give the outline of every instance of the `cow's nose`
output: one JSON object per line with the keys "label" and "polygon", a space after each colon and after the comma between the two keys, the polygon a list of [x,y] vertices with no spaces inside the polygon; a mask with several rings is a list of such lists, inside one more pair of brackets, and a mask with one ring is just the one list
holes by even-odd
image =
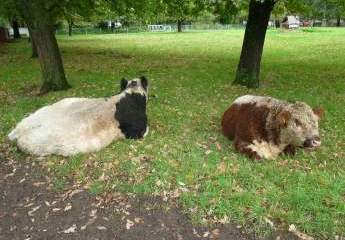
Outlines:
{"label": "cow's nose", "polygon": [[305,146],[303,147],[311,148],[315,148],[320,146],[321,145],[321,141],[319,137],[317,136],[314,137],[306,139],[303,145]]}

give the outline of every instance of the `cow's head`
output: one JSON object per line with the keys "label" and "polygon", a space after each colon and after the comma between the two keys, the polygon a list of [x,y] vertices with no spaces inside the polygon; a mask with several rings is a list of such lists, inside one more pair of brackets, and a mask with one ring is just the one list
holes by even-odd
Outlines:
{"label": "cow's head", "polygon": [[124,78],[121,79],[121,92],[126,91],[124,92],[131,93],[139,93],[143,95],[147,96],[148,88],[148,81],[146,77],[144,76],[139,77],[141,78],[136,78],[131,80],[127,80]]}
{"label": "cow's head", "polygon": [[323,114],[323,109],[321,108],[312,109],[311,107],[306,104],[302,102],[297,102],[284,108],[277,114],[277,120],[281,130],[281,140],[283,143],[290,144],[301,147],[309,148],[313,149],[319,147],[321,144],[318,122]]}

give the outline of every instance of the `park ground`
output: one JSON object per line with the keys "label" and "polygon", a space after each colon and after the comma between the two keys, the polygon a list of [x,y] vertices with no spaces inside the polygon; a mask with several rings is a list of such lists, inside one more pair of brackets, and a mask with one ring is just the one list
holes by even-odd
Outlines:
{"label": "park ground", "polygon": [[[115,142],[100,152],[67,158],[55,156],[40,159],[29,157],[30,162],[34,162],[49,179],[52,190],[62,193],[73,186],[80,186],[93,196],[116,193],[131,195],[156,197],[159,201],[176,203],[183,215],[188,217],[192,223],[204,225],[229,223],[260,236],[270,236],[272,232],[287,231],[292,224],[301,232],[319,239],[333,239],[338,236],[345,236],[345,92],[345,29],[327,28],[316,28],[293,31],[269,30],[266,39],[261,76],[261,88],[253,90],[231,85],[239,58],[244,30],[174,33],[143,33],[108,35],[77,35],[72,37],[58,36],[67,77],[73,88],[66,91],[50,93],[43,96],[35,95],[40,84],[40,69],[37,60],[30,59],[30,44],[25,40],[0,46],[0,141],[16,164],[28,164],[23,160],[28,156],[7,145],[6,135],[23,117],[41,107],[66,97],[78,96],[87,97],[102,97],[116,94],[119,90],[119,81],[121,77],[131,78],[140,75],[148,76],[150,83],[148,109],[150,132],[146,138],[138,141],[126,140]],[[320,127],[323,144],[321,148],[313,152],[299,151],[295,157],[282,156],[275,160],[253,161],[236,153],[231,142],[222,136],[220,130],[220,119],[223,112],[236,97],[245,94],[267,95],[291,101],[303,101],[313,106],[322,106],[326,111]]]}

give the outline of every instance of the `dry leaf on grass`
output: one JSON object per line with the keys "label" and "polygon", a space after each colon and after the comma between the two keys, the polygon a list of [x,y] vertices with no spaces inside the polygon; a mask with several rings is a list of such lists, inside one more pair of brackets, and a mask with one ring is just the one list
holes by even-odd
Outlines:
{"label": "dry leaf on grass", "polygon": [[222,161],[218,164],[217,169],[219,172],[220,173],[225,173],[227,169],[227,166],[225,162],[223,161]]}
{"label": "dry leaf on grass", "polygon": [[303,240],[314,240],[314,238],[297,230],[296,226],[293,224],[292,223],[289,227],[289,232],[293,233],[296,236],[300,239]]}

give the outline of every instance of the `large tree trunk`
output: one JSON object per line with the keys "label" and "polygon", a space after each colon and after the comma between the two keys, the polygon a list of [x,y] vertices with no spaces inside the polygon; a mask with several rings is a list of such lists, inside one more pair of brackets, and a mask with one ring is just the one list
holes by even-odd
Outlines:
{"label": "large tree trunk", "polygon": [[16,18],[13,18],[11,21],[11,26],[13,30],[13,35],[14,39],[18,39],[21,38],[20,32],[19,29],[19,24]]}
{"label": "large tree trunk", "polygon": [[53,8],[49,9],[46,8],[44,0],[21,0],[19,6],[22,14],[30,30],[32,41],[36,46],[39,60],[41,68],[43,84],[42,84],[40,92],[43,94],[52,91],[64,90],[70,88],[70,86],[66,80],[61,56],[55,36],[54,29],[54,18],[52,15]]}
{"label": "large tree trunk", "polygon": [[266,0],[263,2],[255,0],[251,0],[249,6],[249,13],[248,18],[240,59],[237,70],[235,79],[233,83],[238,84],[245,86],[249,88],[255,88],[259,87],[259,82],[260,66],[264,43],[268,24],[271,12],[274,6],[274,0]]}
{"label": "large tree trunk", "polygon": [[182,22],[184,22],[180,19],[178,19],[177,24],[177,28],[178,32],[182,32]]}
{"label": "large tree trunk", "polygon": [[36,45],[42,72],[43,79],[43,83],[41,89],[41,93],[45,93],[51,91],[64,90],[70,88],[70,86],[67,82],[65,76],[62,60],[58,46],[55,36],[53,26],[44,26],[43,28],[32,30],[33,34],[33,41]]}

